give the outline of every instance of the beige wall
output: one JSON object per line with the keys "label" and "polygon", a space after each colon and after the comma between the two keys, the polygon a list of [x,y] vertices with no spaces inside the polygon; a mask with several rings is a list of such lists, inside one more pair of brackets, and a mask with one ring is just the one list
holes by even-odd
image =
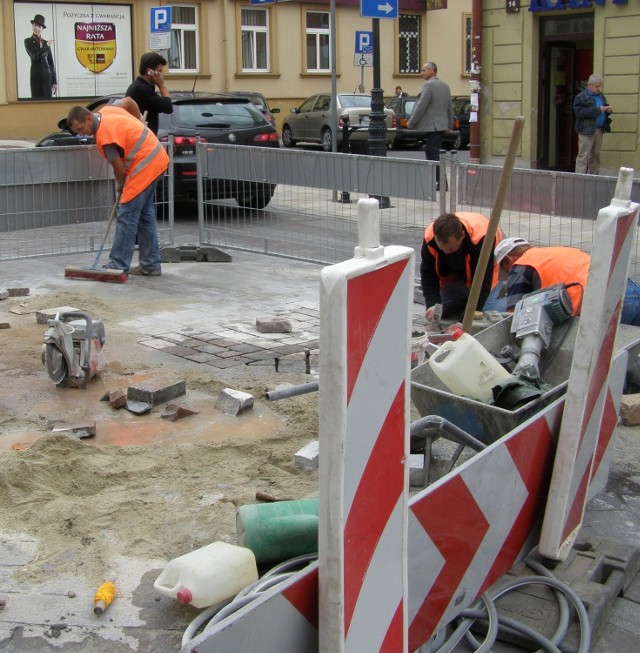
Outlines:
{"label": "beige wall", "polygon": [[[309,9],[328,10],[329,5],[308,5],[289,2],[268,5],[271,29],[271,72],[267,74],[247,74],[241,72],[239,43],[240,7],[249,5],[248,0],[212,0],[199,3],[200,69],[197,79],[192,75],[167,75],[170,90],[190,90],[196,81],[196,89],[201,91],[254,90],[262,92],[281,112],[276,118],[280,126],[282,116],[307,96],[331,88],[331,76],[327,74],[308,74],[303,69],[304,29],[304,12]],[[0,56],[0,122],[0,139],[20,139],[35,140],[57,129],[57,123],[77,101],[17,101],[17,89],[15,77],[15,54],[12,47],[6,47]],[[439,77],[450,84],[453,95],[469,94],[468,78],[462,75],[463,45],[462,13],[471,11],[472,0],[453,0],[447,10],[422,12],[424,60],[434,60],[439,66]],[[355,31],[371,31],[371,20],[362,18],[358,7],[336,7],[337,38],[337,86],[339,92],[353,92],[360,83],[360,66],[354,66]],[[423,83],[420,75],[400,75],[393,73],[397,68],[397,39],[398,21],[380,19],[381,51],[381,83],[385,95],[390,95],[398,83],[409,93],[418,93]],[[137,62],[141,54],[148,50],[149,8],[166,3],[156,0],[132,0],[133,38],[133,77],[137,72]],[[13,1],[0,0],[0,21],[6,43],[13,44]],[[364,68],[365,92],[370,92],[373,81],[372,68]],[[104,4],[120,2],[124,0],[100,0]]]}
{"label": "beige wall", "polygon": [[[506,14],[504,0],[483,0],[481,122],[481,155],[483,162],[497,162],[506,152],[514,116],[523,115],[526,120],[521,144],[519,165],[533,165],[537,158],[539,23],[538,17],[545,15],[568,15],[572,10],[548,12],[544,14],[528,12],[530,2],[521,1],[521,11],[516,14]],[[615,5],[608,1],[604,7],[594,7],[594,71],[604,74],[604,91],[614,110],[613,133],[605,135],[601,157],[602,167],[614,174],[622,166],[633,167],[638,175],[640,168],[640,118],[640,2],[630,2],[626,5]]]}

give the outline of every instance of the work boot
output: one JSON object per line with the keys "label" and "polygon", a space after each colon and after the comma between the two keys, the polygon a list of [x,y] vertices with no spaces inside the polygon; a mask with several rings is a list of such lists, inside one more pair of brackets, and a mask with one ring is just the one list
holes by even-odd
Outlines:
{"label": "work boot", "polygon": [[129,268],[128,273],[130,275],[155,276],[161,276],[163,271],[159,268],[149,271],[144,270],[139,266],[134,266]]}

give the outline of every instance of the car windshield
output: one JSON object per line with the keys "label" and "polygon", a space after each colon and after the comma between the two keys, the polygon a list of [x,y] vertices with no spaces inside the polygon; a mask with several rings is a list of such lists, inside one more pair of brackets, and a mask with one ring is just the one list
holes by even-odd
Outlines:
{"label": "car windshield", "polygon": [[457,113],[470,113],[471,107],[471,103],[469,98],[458,98],[453,101],[454,111]]}
{"label": "car windshield", "polygon": [[174,110],[172,116],[172,121],[175,126],[190,128],[222,128],[261,125],[265,124],[265,119],[262,113],[256,109],[254,105],[249,103],[230,103],[211,101],[198,101],[200,102],[174,103]]}
{"label": "car windshield", "polygon": [[344,95],[342,94],[338,96],[339,98],[339,102],[342,108],[343,107],[370,108],[371,102],[370,96],[364,95]]}

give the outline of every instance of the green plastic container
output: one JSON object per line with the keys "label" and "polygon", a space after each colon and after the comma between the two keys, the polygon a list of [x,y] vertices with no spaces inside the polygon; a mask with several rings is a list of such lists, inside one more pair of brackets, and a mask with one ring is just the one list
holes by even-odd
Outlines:
{"label": "green plastic container", "polygon": [[249,548],[253,552],[258,563],[279,562],[304,554],[318,552],[318,499],[305,500],[285,501],[270,503],[243,505],[237,509],[236,522],[239,545]]}

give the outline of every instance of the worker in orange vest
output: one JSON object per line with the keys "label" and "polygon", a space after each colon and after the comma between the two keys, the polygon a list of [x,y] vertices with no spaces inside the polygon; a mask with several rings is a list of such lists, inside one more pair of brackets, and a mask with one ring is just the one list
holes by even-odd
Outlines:
{"label": "worker in orange vest", "polygon": [[[94,135],[97,147],[102,155],[112,166],[118,189],[121,194],[117,217],[116,230],[107,268],[121,270],[134,275],[160,276],[162,272],[157,230],[155,204],[155,188],[168,167],[169,157],[157,138],[143,121],[139,111],[131,98],[125,98],[127,106],[106,105],[94,113],[81,106],[73,107],[68,114],[67,123],[72,131],[85,135]],[[131,267],[137,237],[139,248],[139,265]]]}
{"label": "worker in orange vest", "polygon": [[[584,290],[587,282],[590,259],[588,254],[576,248],[566,247],[534,247],[524,238],[505,238],[495,249],[495,258],[502,271],[508,274],[506,294],[506,310],[512,310],[525,295],[543,288],[562,283],[568,286],[567,291],[573,303],[573,315],[580,315]],[[632,280],[628,279],[620,320],[622,324],[640,326],[640,286]]]}
{"label": "worker in orange vest", "polygon": [[[434,319],[434,305],[442,304],[442,317],[458,319],[464,314],[471,284],[475,273],[480,253],[489,224],[489,219],[479,213],[467,212],[458,212],[454,214],[447,213],[440,216],[426,228],[421,251],[421,263],[420,268],[421,286],[425,302],[427,319]],[[498,279],[498,269],[494,262],[492,250],[484,276],[477,306],[482,309]],[[503,239],[502,233],[499,229],[494,239],[494,247]]]}

